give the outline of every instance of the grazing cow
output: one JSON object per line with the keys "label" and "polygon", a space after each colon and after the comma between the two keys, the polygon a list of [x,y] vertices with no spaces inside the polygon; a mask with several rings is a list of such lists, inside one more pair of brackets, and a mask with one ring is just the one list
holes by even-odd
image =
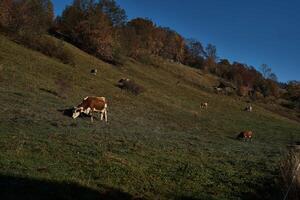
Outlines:
{"label": "grazing cow", "polygon": [[201,103],[200,107],[203,108],[207,109],[208,105],[208,103],[206,102],[202,103]]}
{"label": "grazing cow", "polygon": [[253,132],[251,131],[243,131],[239,133],[237,137],[237,139],[251,140],[253,136]]}
{"label": "grazing cow", "polygon": [[74,120],[76,118],[81,114],[79,113],[84,113],[91,116],[91,122],[93,122],[93,113],[96,112],[100,113],[101,115],[101,122],[103,119],[104,118],[107,123],[107,102],[105,98],[106,97],[101,97],[87,96],[89,97],[85,97],[81,103],[76,107],[75,106],[73,112],[72,116]]}
{"label": "grazing cow", "polygon": [[252,108],[253,109],[251,105],[247,106],[247,108],[246,106],[245,111],[252,112]]}

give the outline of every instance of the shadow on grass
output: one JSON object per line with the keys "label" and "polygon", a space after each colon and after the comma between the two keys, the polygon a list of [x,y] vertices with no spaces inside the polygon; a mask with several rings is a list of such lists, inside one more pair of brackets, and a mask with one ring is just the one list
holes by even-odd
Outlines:
{"label": "shadow on grass", "polygon": [[133,197],[129,194],[113,188],[103,187],[104,192],[100,192],[96,190],[89,188],[81,186],[75,183],[60,182],[56,182],[22,177],[9,176],[5,175],[0,175],[0,199],[11,200],[27,199],[34,200],[41,200],[39,199],[47,200],[51,200],[55,199],[60,200],[101,200],[99,199],[108,200],[119,200],[117,199],[127,200],[138,199]]}
{"label": "shadow on grass", "polygon": [[[207,193],[203,193],[199,195],[198,193],[196,197],[190,196],[181,196],[174,199],[179,200],[201,200],[222,199],[230,199],[251,200],[281,200],[283,199],[285,190],[281,187],[283,186],[281,181],[273,177],[268,177],[256,183],[249,183],[247,187],[247,188],[244,186],[240,186],[242,187],[234,189],[236,190],[235,192],[226,194],[226,193],[223,194],[218,191],[213,192],[211,191],[207,191]],[[221,196],[216,196],[216,194],[220,195]],[[212,194],[214,195],[209,195]]]}
{"label": "shadow on grass", "polygon": [[65,109],[58,109],[57,111],[62,113],[63,115],[68,117],[72,117],[74,109],[75,108],[67,108]]}
{"label": "shadow on grass", "polygon": [[259,200],[282,200],[284,196],[283,193],[284,192],[282,186],[279,182],[274,180],[274,176],[273,178],[268,178],[264,180],[262,184],[255,185],[253,186],[250,185],[248,186],[254,190],[251,192],[246,192],[241,195],[241,199],[246,200],[254,200],[252,199]]}
{"label": "shadow on grass", "polygon": [[[74,109],[75,108],[67,108],[65,109],[58,109],[57,111],[61,113],[65,116],[73,118],[72,117]],[[78,117],[83,118],[89,118],[90,120],[90,115],[84,113],[80,113],[80,116]],[[94,115],[94,117],[93,115],[94,119],[97,119],[97,116]]]}

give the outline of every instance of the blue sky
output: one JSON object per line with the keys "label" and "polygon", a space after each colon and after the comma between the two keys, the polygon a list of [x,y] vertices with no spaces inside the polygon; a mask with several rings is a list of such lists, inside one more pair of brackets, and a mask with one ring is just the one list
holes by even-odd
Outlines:
{"label": "blue sky", "polygon": [[[227,58],[231,61],[237,61],[251,65],[257,68],[264,63],[268,64],[278,76],[280,81],[296,80],[300,80],[300,1],[296,0],[192,0],[116,0],[119,5],[126,10],[129,19],[137,17],[147,17],[154,21],[157,25],[163,26],[167,26],[175,30],[185,37],[198,39],[205,45],[208,43],[216,44],[219,57],[223,58]],[[73,0],[53,0],[55,8],[55,12],[59,15],[66,5],[71,3]]]}

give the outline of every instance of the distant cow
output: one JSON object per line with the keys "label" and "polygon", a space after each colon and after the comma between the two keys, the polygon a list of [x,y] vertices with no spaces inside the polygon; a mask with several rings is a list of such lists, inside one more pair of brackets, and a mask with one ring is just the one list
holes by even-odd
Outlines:
{"label": "distant cow", "polygon": [[206,108],[208,107],[208,103],[206,102],[202,103],[201,103],[200,107],[203,108],[207,109]]}
{"label": "distant cow", "polygon": [[240,139],[251,140],[253,136],[253,132],[251,131],[243,131],[239,133],[237,137],[237,139]]}
{"label": "distant cow", "polygon": [[106,97],[101,97],[87,96],[89,97],[85,97],[81,103],[76,107],[75,106],[73,112],[72,116],[74,120],[76,118],[81,114],[79,113],[84,113],[91,116],[91,122],[93,122],[93,113],[96,112],[101,114],[101,122],[103,119],[104,118],[107,123],[107,102],[105,98]]}
{"label": "distant cow", "polygon": [[245,110],[245,111],[252,112],[253,109],[251,105],[250,105],[246,107]]}
{"label": "distant cow", "polygon": [[97,69],[92,69],[90,73],[94,75],[98,74],[97,73]]}

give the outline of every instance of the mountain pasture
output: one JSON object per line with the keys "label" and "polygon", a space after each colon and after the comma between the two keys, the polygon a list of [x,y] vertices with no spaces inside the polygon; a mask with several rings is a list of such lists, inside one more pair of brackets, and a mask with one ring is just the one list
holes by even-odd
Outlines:
{"label": "mountain pasture", "polygon": [[[253,112],[245,112],[246,102],[235,97],[215,94],[212,88],[217,85],[217,78],[204,72],[175,63],[159,62],[157,66],[143,64],[128,58],[122,67],[113,66],[103,62],[66,43],[63,45],[74,54],[74,65],[67,65],[19,45],[0,35],[0,104],[2,108],[0,112],[0,195],[3,199],[27,197],[31,199],[98,199],[99,195],[108,199],[281,199],[284,191],[280,186],[279,171],[279,163],[286,150],[286,145],[300,137],[300,127],[299,123],[273,113],[253,103]],[[85,96],[104,96],[108,102],[108,123],[101,121],[99,115],[92,124],[89,117],[80,117],[74,120],[62,112],[79,104]],[[143,93],[135,95],[114,86],[122,77],[130,78],[145,89]],[[252,130],[254,135],[251,142],[243,142],[235,139],[238,133],[244,130]],[[20,193],[15,193],[11,185],[20,185]],[[208,102],[208,109],[201,109],[201,102]],[[90,70],[98,68],[97,75],[91,75]]]}

